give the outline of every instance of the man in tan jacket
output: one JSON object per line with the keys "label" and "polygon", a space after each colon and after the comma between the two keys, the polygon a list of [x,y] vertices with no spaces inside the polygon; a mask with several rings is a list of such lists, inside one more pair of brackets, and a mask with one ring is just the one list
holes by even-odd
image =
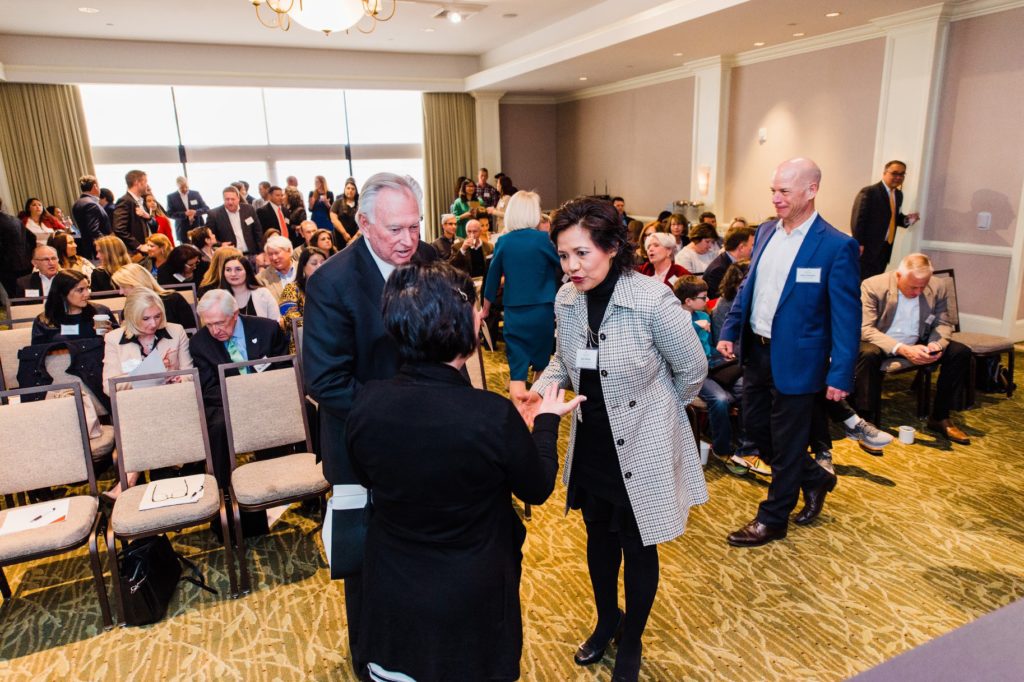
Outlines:
{"label": "man in tan jacket", "polygon": [[861,287],[863,313],[860,350],[856,368],[854,400],[857,409],[866,409],[880,388],[882,362],[889,358],[902,358],[916,366],[937,364],[941,369],[927,426],[930,430],[951,441],[965,445],[970,443],[968,436],[953,424],[949,415],[952,398],[964,385],[970,365],[971,352],[966,346],[951,340],[953,327],[949,313],[947,293],[944,280],[932,278],[933,268],[929,258],[923,254],[913,253],[903,258],[897,271],[876,275],[863,281]]}

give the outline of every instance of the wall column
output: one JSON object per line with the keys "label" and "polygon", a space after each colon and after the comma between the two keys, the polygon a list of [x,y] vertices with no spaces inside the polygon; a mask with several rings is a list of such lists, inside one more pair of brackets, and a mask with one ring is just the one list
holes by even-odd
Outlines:
{"label": "wall column", "polygon": [[[492,176],[501,170],[500,111],[499,103],[505,92],[471,92],[475,102],[477,151],[478,155],[477,166],[488,168]],[[471,169],[474,178],[476,169]]]}
{"label": "wall column", "polygon": [[[732,59],[723,55],[687,63],[693,71],[695,81],[691,183],[689,199],[693,201],[703,201],[706,210],[718,212],[724,204],[724,192],[726,147],[730,76],[732,67]],[[719,223],[728,225],[727,217],[718,215]],[[707,179],[706,193],[701,191],[703,182],[702,175]]]}
{"label": "wall column", "polygon": [[[936,122],[944,63],[950,13],[944,3],[878,19],[872,22],[886,33],[886,42],[874,159],[873,178],[880,180],[885,162],[898,159],[908,163],[908,175],[903,188],[905,196],[903,211],[908,214],[926,206]],[[930,217],[922,214],[922,222],[907,230],[897,230],[890,268],[894,268],[904,256],[920,249],[923,229]]]}

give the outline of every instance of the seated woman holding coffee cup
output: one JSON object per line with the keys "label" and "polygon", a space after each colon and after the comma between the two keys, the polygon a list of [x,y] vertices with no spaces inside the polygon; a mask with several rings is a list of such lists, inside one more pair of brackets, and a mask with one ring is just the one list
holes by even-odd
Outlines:
{"label": "seated woman holding coffee cup", "polygon": [[106,306],[90,303],[91,289],[89,278],[80,272],[66,269],[58,272],[54,277],[43,310],[33,322],[31,337],[31,345],[101,336],[117,326],[114,317]]}

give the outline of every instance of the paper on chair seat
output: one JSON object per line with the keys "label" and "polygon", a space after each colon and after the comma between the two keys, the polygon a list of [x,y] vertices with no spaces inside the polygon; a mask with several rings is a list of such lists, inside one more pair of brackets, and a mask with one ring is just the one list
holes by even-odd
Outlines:
{"label": "paper on chair seat", "polygon": [[71,500],[65,498],[47,502],[34,504],[16,508],[9,510],[4,519],[4,523],[0,529],[0,536],[27,530],[39,528],[66,520]]}
{"label": "paper on chair seat", "polygon": [[178,478],[162,479],[149,483],[139,504],[139,511],[198,502],[204,496],[204,474],[197,474]]}

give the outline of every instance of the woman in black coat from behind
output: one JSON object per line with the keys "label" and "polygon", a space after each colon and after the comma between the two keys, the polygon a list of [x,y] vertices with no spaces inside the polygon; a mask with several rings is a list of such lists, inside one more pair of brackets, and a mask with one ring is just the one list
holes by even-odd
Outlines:
{"label": "woman in black coat from behind", "polygon": [[513,404],[502,396],[473,388],[459,371],[476,350],[480,321],[473,282],[447,263],[402,266],[390,276],[383,293],[384,325],[396,343],[404,363],[394,380],[367,382],[358,395],[347,422],[348,451],[357,477],[371,491],[373,510],[366,541],[360,621],[360,656],[380,679],[391,679],[387,673],[402,673],[420,682],[447,680],[518,680],[523,635],[519,595],[524,527],[512,505],[511,494],[530,504],[542,504],[552,492],[557,465],[556,446],[559,417],[575,408],[583,398],[564,403],[564,391],[546,393],[532,436]]}

